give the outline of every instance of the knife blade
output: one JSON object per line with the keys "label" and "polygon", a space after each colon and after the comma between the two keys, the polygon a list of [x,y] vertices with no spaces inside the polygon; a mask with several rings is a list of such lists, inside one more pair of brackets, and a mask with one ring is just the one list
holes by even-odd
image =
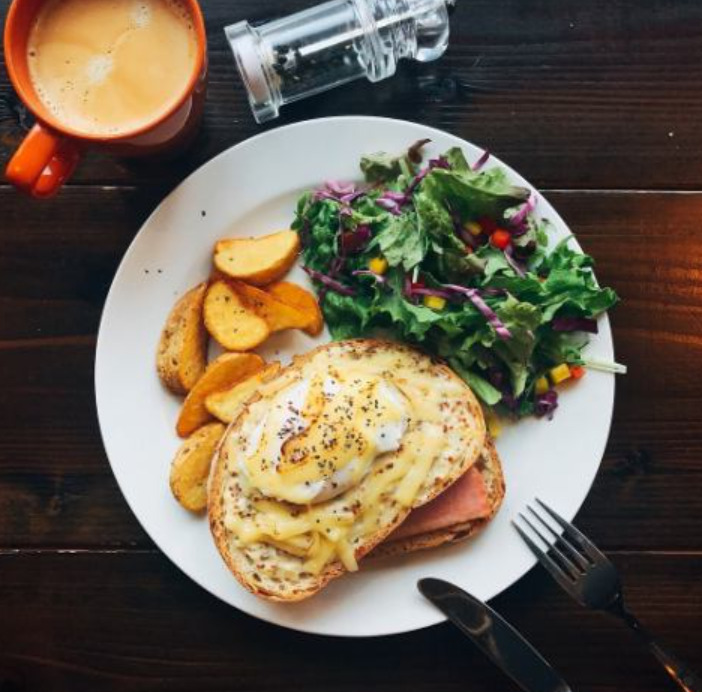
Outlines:
{"label": "knife blade", "polygon": [[421,593],[446,615],[451,622],[455,625],[496,665],[518,685],[527,692],[571,692],[570,688],[557,672],[525,638],[500,615],[486,604],[451,583],[436,578],[426,578],[418,581],[418,587]]}

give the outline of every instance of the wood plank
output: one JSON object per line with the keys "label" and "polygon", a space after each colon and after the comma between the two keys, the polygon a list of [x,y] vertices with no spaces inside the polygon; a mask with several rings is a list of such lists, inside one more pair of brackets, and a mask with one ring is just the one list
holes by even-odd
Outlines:
{"label": "wood plank", "polygon": [[[446,624],[404,636],[375,639],[314,638],[270,626],[248,617],[207,595],[159,554],[145,553],[21,553],[0,555],[0,608],[5,626],[0,629],[0,685],[9,690],[133,691],[146,689],[271,691],[275,690],[352,692],[369,687],[392,692],[517,690],[458,631]],[[587,612],[568,599],[540,570],[535,570],[492,604],[533,642],[576,690],[657,692],[671,688],[664,673],[623,626],[603,615]],[[701,668],[702,558],[698,555],[622,555],[615,556],[626,586],[629,604],[646,625],[685,659]]]}
{"label": "wood plank", "polygon": [[[0,256],[0,340],[95,333],[103,301],[119,261],[138,228],[160,200],[164,191],[91,187],[70,187],[60,196],[39,205],[7,188],[0,187],[3,235]],[[599,280],[617,288],[624,302],[614,313],[615,326],[620,329],[652,330],[659,339],[679,345],[694,342],[701,309],[702,243],[697,232],[697,220],[702,214],[702,193],[625,193],[546,191],[546,196],[552,201],[589,252],[596,258]],[[639,339],[640,348],[651,349],[650,339]],[[677,360],[679,371],[685,361]]]}
{"label": "wood plank", "polygon": [[[74,187],[48,204],[48,217],[36,212],[32,202],[0,189],[0,207],[11,210],[3,220],[3,251],[0,255],[0,411],[0,546],[51,545],[71,547],[99,545],[150,545],[119,493],[104,456],[96,422],[93,391],[94,337],[105,293],[121,255],[156,200],[142,191]],[[702,497],[697,491],[702,473],[702,393],[696,373],[702,370],[702,342],[698,336],[702,301],[699,268],[702,264],[702,240],[696,232],[696,221],[702,214],[702,194],[551,192],[547,194],[597,261],[600,280],[614,285],[624,301],[612,314],[618,358],[629,365],[630,375],[619,379],[614,424],[604,464],[579,522],[607,547],[698,549],[702,519]],[[80,216],[84,208],[92,209],[87,219]]]}
{"label": "wood plank", "polygon": [[[701,188],[702,182],[702,132],[698,126],[702,104],[700,55],[702,51],[702,9],[696,0],[656,0],[633,4],[625,0],[593,0],[585,5],[575,0],[564,0],[556,4],[541,0],[524,5],[520,0],[475,0],[453,13],[451,45],[443,60],[425,65],[402,63],[395,78],[377,86],[361,82],[286,108],[274,127],[301,119],[331,115],[367,113],[414,120],[443,129],[490,148],[540,186],[631,188]],[[209,0],[204,4],[209,40],[210,84],[203,131],[189,154],[169,165],[117,161],[92,153],[76,174],[76,182],[140,182],[171,187],[191,170],[224,149],[262,130],[252,120],[221,28],[240,19],[261,20],[312,4],[306,0],[242,0],[234,6],[226,0]],[[6,160],[22,135],[10,118],[0,126],[0,160]],[[11,93],[5,74],[0,79],[0,94],[6,97]],[[0,0],[0,17],[4,16],[10,0]]]}

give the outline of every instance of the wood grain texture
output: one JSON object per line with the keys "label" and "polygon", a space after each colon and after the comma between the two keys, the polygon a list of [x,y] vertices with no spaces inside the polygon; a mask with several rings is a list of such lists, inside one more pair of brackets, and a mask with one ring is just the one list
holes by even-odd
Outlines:
{"label": "wood grain texture", "polygon": [[[312,4],[312,0],[203,0],[209,40],[210,83],[203,127],[192,149],[173,161],[122,161],[91,152],[60,196],[38,204],[0,184],[0,692],[199,690],[349,692],[363,689],[404,692],[517,690],[450,626],[375,641],[320,639],[276,629],[221,604],[187,579],[156,550],[127,507],[110,472],[98,431],[93,389],[94,346],[101,311],[114,271],[139,227],[163,196],[190,172],[217,153],[263,130],[252,120],[221,29],[238,19],[263,20]],[[599,281],[614,286],[624,301],[612,314],[617,358],[629,366],[629,375],[618,379],[614,423],[601,471],[577,521],[614,558],[624,577],[630,604],[645,624],[701,670],[702,521],[702,241],[702,127],[702,7],[698,0],[474,0],[460,4],[453,17],[450,49],[441,61],[424,65],[402,63],[393,79],[377,85],[361,82],[284,109],[282,118],[268,127],[327,115],[368,114],[410,119],[447,130],[489,148],[542,188],[597,261]],[[663,673],[619,624],[577,608],[537,569],[495,601],[495,605],[542,650],[576,690],[602,692],[672,690]],[[0,66],[0,166],[8,160],[29,121],[17,110],[6,75]],[[0,0],[0,18],[4,18],[10,0]]]}
{"label": "wood grain texture", "polygon": [[[45,545],[64,547],[150,545],[121,498],[106,461],[96,424],[93,391],[94,339],[102,304],[111,276],[133,235],[156,201],[153,195],[135,190],[72,187],[47,204],[47,216],[36,212],[34,203],[7,189],[0,190],[0,207],[8,210],[0,266],[0,376],[6,395],[0,398],[0,546]],[[700,338],[702,239],[694,232],[702,212],[702,194],[655,193],[552,192],[548,195],[597,262],[600,281],[618,289],[623,302],[612,314],[618,358],[630,367],[629,375],[618,379],[614,426],[602,469],[580,521],[604,547],[697,550],[702,516],[702,495],[690,491],[702,481],[702,392],[694,373],[702,371],[702,342]],[[92,209],[88,220],[76,222],[84,208]]]}
{"label": "wood grain texture", "polygon": [[[278,629],[241,614],[200,590],[158,553],[5,553],[0,556],[0,608],[6,621],[24,623],[20,629],[0,627],[0,689],[21,692],[69,689],[73,692],[167,690],[270,692],[274,690],[356,692],[361,689],[427,692],[488,692],[517,690],[459,632],[447,624],[407,635],[376,639],[316,638]],[[534,570],[518,585],[494,601],[493,606],[511,620],[561,672],[575,690],[658,692],[668,689],[666,677],[622,625],[599,614],[584,611],[560,592],[542,571]],[[699,634],[695,634],[702,614],[701,556],[620,554],[615,558],[625,581],[630,606],[655,633],[689,661],[699,660]]]}
{"label": "wood grain texture", "polygon": [[[491,149],[540,186],[630,188],[702,188],[702,131],[698,125],[702,108],[702,96],[698,86],[702,77],[702,23],[698,0],[593,0],[585,4],[576,0],[475,0],[459,6],[453,16],[451,46],[442,60],[424,65],[403,63],[393,79],[377,85],[361,82],[284,109],[278,125],[306,118],[359,113],[411,119],[448,130]],[[221,29],[239,19],[264,20],[311,4],[303,0],[241,0],[234,4],[226,0],[208,0],[204,4],[209,43],[210,83],[203,130],[190,155],[168,166],[116,161],[91,153],[74,178],[82,182],[139,182],[170,186],[213,155],[261,130],[252,119]],[[10,116],[0,129],[0,161],[5,161],[22,135]],[[6,75],[0,77],[0,95],[10,94]],[[4,14],[10,0],[0,0],[0,14]]]}

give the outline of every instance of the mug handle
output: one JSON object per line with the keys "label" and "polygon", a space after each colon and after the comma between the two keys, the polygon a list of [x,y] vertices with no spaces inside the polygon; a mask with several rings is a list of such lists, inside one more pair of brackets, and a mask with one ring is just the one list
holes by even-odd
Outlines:
{"label": "mug handle", "polygon": [[29,132],[7,165],[5,173],[7,180],[19,189],[36,197],[48,197],[56,193],[61,186],[73,172],[82,155],[79,145],[74,141],[55,133],[38,122]]}

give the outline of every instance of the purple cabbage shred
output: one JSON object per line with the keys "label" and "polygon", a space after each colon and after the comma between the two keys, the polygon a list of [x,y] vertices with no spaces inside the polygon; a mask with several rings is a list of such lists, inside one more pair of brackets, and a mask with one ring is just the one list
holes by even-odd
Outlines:
{"label": "purple cabbage shred", "polygon": [[508,246],[504,251],[505,258],[508,263],[518,276],[524,277],[526,273],[526,269],[523,264],[516,259],[513,253],[512,246]]}
{"label": "purple cabbage shred", "polygon": [[389,212],[396,216],[401,214],[400,204],[396,201],[386,197],[381,197],[375,200],[376,205]]}
{"label": "purple cabbage shred", "polygon": [[494,328],[499,338],[506,340],[510,339],[512,335],[508,328],[502,322],[494,311],[484,301],[477,290],[457,285],[447,284],[442,287],[457,292],[469,297],[468,298]]}
{"label": "purple cabbage shred", "polygon": [[377,283],[382,284],[387,283],[387,278],[384,276],[370,270],[362,270],[358,269],[351,272],[352,275],[357,276],[369,276],[375,279]]}
{"label": "purple cabbage shred", "polygon": [[320,283],[327,288],[336,292],[342,295],[353,296],[356,294],[355,290],[343,284],[330,276],[307,267],[303,267],[303,270],[314,280]]}
{"label": "purple cabbage shred", "polygon": [[531,192],[530,196],[522,206],[509,220],[510,225],[518,229],[521,235],[527,230],[524,228],[528,215],[536,208],[537,199],[535,193]]}
{"label": "purple cabbage shred", "polygon": [[472,171],[476,172],[480,171],[490,158],[490,154],[488,150],[485,150],[483,153],[471,167]]}
{"label": "purple cabbage shred", "polygon": [[341,252],[346,255],[349,254],[356,254],[364,249],[371,237],[371,228],[367,225],[363,224],[358,226],[355,230],[351,230],[343,231],[340,236]]}
{"label": "purple cabbage shred", "polygon": [[558,405],[558,395],[556,391],[551,389],[544,393],[536,395],[535,402],[535,408],[534,412],[537,417],[546,417],[551,420]]}

